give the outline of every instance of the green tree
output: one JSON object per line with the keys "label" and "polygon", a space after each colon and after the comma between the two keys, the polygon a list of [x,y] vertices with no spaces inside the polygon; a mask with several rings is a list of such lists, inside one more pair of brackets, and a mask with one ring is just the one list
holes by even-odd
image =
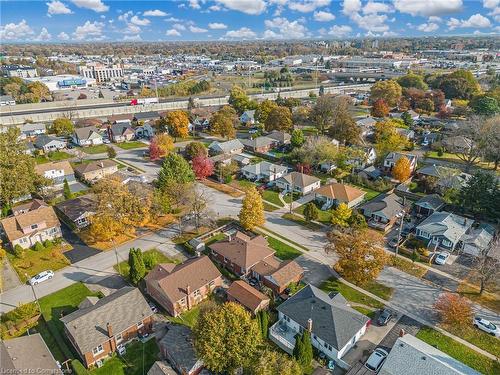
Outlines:
{"label": "green tree", "polygon": [[129,253],[128,264],[130,268],[129,273],[129,278],[133,285],[137,285],[143,279],[146,274],[146,269],[143,258],[142,251],[138,248],[130,248]]}
{"label": "green tree", "polygon": [[264,208],[263,201],[261,196],[254,186],[251,186],[246,192],[239,215],[239,220],[243,227],[247,230],[251,230],[258,226],[263,225],[265,221]]}
{"label": "green tree", "polygon": [[500,195],[499,186],[496,177],[491,173],[484,171],[478,170],[467,182],[461,189],[460,194],[460,201],[463,207],[467,209],[471,212],[477,215],[484,215],[494,219],[500,218]]}
{"label": "green tree", "polygon": [[193,171],[190,166],[188,162],[181,156],[175,153],[171,153],[166,156],[164,160],[161,168],[158,175],[157,183],[157,187],[162,190],[168,190],[168,188],[174,184],[184,184],[189,183],[194,181],[195,177]]}
{"label": "green tree", "polygon": [[414,122],[412,117],[409,112],[406,111],[402,113],[401,118],[406,126],[409,127],[413,126],[413,124]]}
{"label": "green tree", "polygon": [[274,130],[283,131],[287,131],[291,130],[292,126],[292,119],[290,110],[286,107],[281,106],[276,108],[272,109],[268,115],[265,123],[265,127],[266,131],[270,132]]}
{"label": "green tree", "polygon": [[70,187],[66,178],[64,180],[63,191],[63,195],[66,200],[71,199],[73,198],[73,194],[71,191]]}
{"label": "green tree", "polygon": [[294,147],[301,147],[303,144],[305,140],[305,138],[303,132],[301,129],[294,129],[291,135],[291,145]]}
{"label": "green tree", "polygon": [[258,106],[255,113],[255,118],[259,123],[264,124],[266,123],[268,117],[272,110],[278,108],[278,104],[276,104],[276,102],[269,100],[263,100]]}
{"label": "green tree", "polygon": [[425,82],[422,76],[412,73],[408,73],[408,74],[397,79],[398,84],[402,87],[405,88],[416,88],[424,91],[428,89],[428,85]]}
{"label": "green tree", "polygon": [[253,362],[251,370],[251,375],[302,375],[304,372],[298,363],[294,359],[283,353],[278,352],[276,351],[266,350],[263,352],[259,353],[257,357]]}
{"label": "green tree", "polygon": [[477,95],[470,101],[469,105],[476,114],[484,116],[493,116],[498,113],[500,113],[500,106],[498,102],[495,98],[485,95]]}
{"label": "green tree", "polygon": [[189,160],[191,160],[198,156],[207,156],[208,154],[207,149],[202,142],[194,141],[185,146],[185,151],[186,155]]}
{"label": "green tree", "polygon": [[395,107],[398,103],[401,98],[402,94],[402,89],[400,85],[396,81],[392,80],[387,80],[385,81],[378,81],[371,87],[370,96],[371,101],[375,103],[378,99],[382,99],[391,107]]}
{"label": "green tree", "polygon": [[248,367],[251,363],[258,351],[258,348],[261,342],[261,336],[257,322],[250,315],[241,305],[229,302],[222,305],[209,307],[202,310],[193,329],[195,349],[198,355],[203,361],[205,366],[210,370],[219,373],[234,373],[239,367]]}
{"label": "green tree", "polygon": [[66,118],[59,118],[55,120],[54,119],[51,129],[52,132],[59,136],[64,135],[69,135],[74,132],[74,127],[73,123],[70,119]]}
{"label": "green tree", "polygon": [[112,159],[115,158],[116,158],[117,154],[115,150],[112,146],[107,146],[107,152],[108,158]]}
{"label": "green tree", "polygon": [[210,120],[210,129],[212,134],[227,138],[227,139],[234,138],[236,134],[235,126],[238,121],[237,117],[236,112],[233,108],[228,106],[225,106],[213,114]]}
{"label": "green tree", "polygon": [[268,334],[269,322],[269,315],[267,311],[265,310],[260,310],[257,314],[257,319],[261,333],[263,340],[267,339]]}
{"label": "green tree", "polygon": [[349,220],[351,216],[352,212],[352,210],[345,203],[341,203],[333,210],[332,211],[332,220],[331,218],[332,224],[336,227],[341,228],[345,228],[349,226]]}
{"label": "green tree", "polygon": [[240,115],[247,110],[256,108],[256,103],[250,100],[246,93],[241,87],[237,86],[233,86],[230,91],[230,95],[228,101],[229,105],[233,107],[238,114]]}
{"label": "green tree", "polygon": [[313,357],[313,352],[311,340],[310,331],[304,330],[301,334],[297,334],[296,338],[296,342],[293,354],[297,361],[304,371],[308,371],[310,369]]}
{"label": "green tree", "polygon": [[317,206],[312,202],[310,202],[306,204],[306,205],[303,213],[306,220],[307,221],[314,221],[318,220],[319,214],[319,212]]}

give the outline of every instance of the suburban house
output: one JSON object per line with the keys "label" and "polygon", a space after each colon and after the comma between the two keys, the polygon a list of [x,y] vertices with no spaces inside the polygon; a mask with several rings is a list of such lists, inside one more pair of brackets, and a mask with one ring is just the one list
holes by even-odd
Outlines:
{"label": "suburban house", "polygon": [[473,146],[473,141],[469,138],[462,136],[453,136],[443,139],[442,142],[443,146],[445,147],[447,151],[452,152],[460,152],[467,153]]}
{"label": "suburban house", "polygon": [[349,370],[350,366],[341,359],[356,343],[364,334],[370,323],[370,319],[349,306],[345,298],[340,294],[327,294],[321,290],[309,284],[277,307],[278,315],[278,320],[269,330],[269,337],[275,344],[291,355],[295,346],[296,335],[307,330],[311,335],[312,346],[342,368]]}
{"label": "suburban house", "polygon": [[48,207],[48,205],[42,200],[38,199],[34,199],[30,201],[29,202],[12,207],[12,212],[14,216],[26,213],[32,211],[36,210],[42,207]]}
{"label": "suburban house", "polygon": [[149,305],[141,293],[137,288],[126,286],[101,299],[87,299],[88,303],[77,310],[59,319],[64,325],[66,336],[76,350],[87,368],[94,365],[100,366],[105,358],[115,353],[119,345],[124,345],[139,335],[152,332],[153,313]]}
{"label": "suburban house", "polygon": [[431,194],[423,197],[414,203],[414,208],[417,214],[427,216],[431,215],[435,212],[439,211],[445,206],[446,202],[437,194]]}
{"label": "suburban house", "polygon": [[0,341],[0,356],[2,364],[2,371],[6,374],[26,374],[35,373],[43,368],[43,372],[53,374],[63,374],[52,354],[49,350],[40,333],[34,333],[24,336],[12,338],[5,341]]}
{"label": "suburban house", "polygon": [[321,182],[319,178],[302,173],[294,171],[276,180],[276,186],[286,192],[292,192],[290,191],[298,192],[302,195],[305,195],[319,188],[320,188]]}
{"label": "suburban house", "polygon": [[116,115],[109,116],[108,115],[107,120],[110,124],[120,123],[131,124],[132,120],[133,120],[134,116],[133,114],[118,114]]}
{"label": "suburban house", "polygon": [[376,180],[382,177],[382,173],[380,169],[379,169],[373,165],[371,165],[358,172],[358,176],[359,176],[368,180]]}
{"label": "suburban house", "polygon": [[473,227],[469,232],[464,235],[462,239],[463,245],[463,252],[470,255],[477,256],[484,254],[486,254],[491,258],[495,252],[498,252],[498,247],[490,246],[491,243],[495,234],[495,228],[490,225],[486,224],[481,224],[477,227]]}
{"label": "suburban house", "polygon": [[79,197],[61,202],[55,205],[56,210],[59,214],[61,220],[73,228],[81,229],[90,225],[90,218],[97,210],[97,202],[95,198],[92,194],[88,194]]}
{"label": "suburban house", "polygon": [[100,160],[92,161],[88,163],[83,163],[79,165],[75,168],[75,172],[78,177],[86,181],[90,182],[94,182],[105,177],[113,174],[118,171],[118,164],[110,159]]}
{"label": "suburban house", "polygon": [[450,251],[459,250],[463,249],[463,239],[465,234],[470,230],[474,220],[470,219],[454,214],[446,212],[434,212],[416,227],[416,237],[426,242],[428,247],[432,249],[438,249],[438,248]]}
{"label": "suburban house", "polygon": [[76,128],[72,136],[72,142],[79,146],[87,146],[98,145],[103,144],[103,139],[102,135],[98,132],[97,128],[93,126],[88,126],[90,127]]}
{"label": "suburban house", "polygon": [[348,165],[352,165],[354,169],[363,169],[374,164],[376,160],[376,150],[372,147],[356,147],[354,150],[359,151],[359,155],[356,156],[346,162]]}
{"label": "suburban house", "polygon": [[342,203],[345,203],[350,208],[354,207],[362,202],[366,193],[364,191],[351,186],[339,183],[330,183],[332,184],[325,185],[316,190],[315,191],[315,199],[322,203],[323,203],[322,209],[324,210],[328,209],[333,206],[337,206]]}
{"label": "suburban house", "polygon": [[362,137],[366,137],[370,136],[374,134],[374,128],[377,121],[376,119],[370,116],[367,116],[367,117],[356,120],[356,124],[360,129],[360,134]]}
{"label": "suburban house", "polygon": [[108,135],[109,139],[116,143],[124,142],[129,141],[135,139],[135,132],[133,128],[129,125],[125,123],[119,123],[108,126]]}
{"label": "suburban house", "polygon": [[265,153],[276,146],[278,142],[273,139],[266,136],[262,136],[251,139],[241,139],[241,142],[244,146],[244,148],[250,151],[258,153]]}
{"label": "suburban house", "polygon": [[135,138],[139,139],[142,138],[150,139],[154,136],[155,132],[154,128],[148,122],[144,124],[135,128],[134,127],[135,134]]}
{"label": "suburban house", "polygon": [[178,374],[187,375],[199,375],[203,368],[203,361],[197,357],[193,343],[194,339],[191,329],[184,325],[170,324],[166,333],[158,343],[161,356],[166,359],[177,372]]}
{"label": "suburban house", "polygon": [[248,110],[244,112],[243,112],[239,119],[241,123],[248,125],[253,125],[255,122],[255,110]]}
{"label": "suburban house", "polygon": [[244,146],[239,139],[234,139],[224,142],[220,142],[216,141],[212,142],[209,146],[209,151],[213,154],[240,154],[243,152]]}
{"label": "suburban house", "polygon": [[26,138],[38,136],[47,133],[47,130],[45,124],[41,123],[28,123],[19,126],[20,132],[20,138],[22,139],[26,139]]}
{"label": "suburban house", "polygon": [[61,225],[53,208],[44,206],[35,210],[9,217],[0,221],[4,233],[12,248],[18,245],[25,249],[33,246],[38,242],[43,242],[46,240],[53,240],[62,236]]}
{"label": "suburban house", "polygon": [[280,146],[290,144],[291,140],[291,136],[289,133],[282,131],[274,131],[267,135],[267,137],[272,139],[275,140],[277,145]]}
{"label": "suburban house", "polygon": [[414,110],[410,109],[409,111],[401,112],[393,112],[389,113],[389,117],[392,118],[396,118],[401,119],[403,114],[404,113],[408,113],[414,121],[419,119],[420,115],[416,112]]}
{"label": "suburban house", "polygon": [[72,167],[68,161],[61,161],[57,162],[52,162],[35,165],[35,172],[39,175],[52,181],[54,186],[62,185],[66,179],[69,182],[75,181],[75,177],[74,172]]}
{"label": "suburban house", "polygon": [[250,164],[240,169],[240,173],[247,179],[253,181],[263,181],[268,182],[273,181],[284,176],[288,171],[287,167],[271,163],[266,161],[264,161],[254,164]]}
{"label": "suburban house", "polygon": [[405,334],[397,339],[389,354],[378,373],[380,375],[398,375],[402,374],[409,375],[440,374],[453,375],[480,375],[480,373],[462,363],[435,347],[409,334]]}
{"label": "suburban house", "polygon": [[359,210],[365,217],[369,226],[378,229],[386,231],[391,228],[394,223],[396,222],[397,218],[401,216],[405,208],[404,206],[403,199],[394,194],[382,194],[359,207]]}
{"label": "suburban house", "polygon": [[430,177],[437,179],[436,186],[436,191],[442,193],[451,188],[459,190],[464,186],[472,176],[469,174],[465,173],[458,169],[443,166],[435,165],[428,165],[416,171],[416,174],[419,179]]}
{"label": "suburban house", "polygon": [[415,133],[413,130],[404,128],[395,128],[396,132],[407,140],[410,141],[414,139],[415,137]]}
{"label": "suburban house", "polygon": [[153,363],[152,367],[148,370],[147,375],[178,375],[176,371],[165,361],[157,361]]}
{"label": "suburban house", "polygon": [[271,289],[277,294],[282,294],[285,289],[292,283],[297,283],[302,279],[304,270],[294,261],[282,261],[274,256],[275,251],[269,247],[267,241],[264,237],[259,235],[252,237],[238,231],[224,239],[210,245],[211,254],[214,260],[237,275],[242,276],[255,278],[263,284]]}
{"label": "suburban house", "polygon": [[246,282],[242,280],[235,280],[226,292],[227,294],[227,300],[231,302],[237,302],[243,306],[253,314],[255,315],[261,310],[269,308],[270,298],[255,288],[251,286]]}
{"label": "suburban house", "polygon": [[173,316],[177,316],[183,312],[190,309],[208,297],[209,294],[217,287],[222,285],[222,275],[207,256],[202,257],[190,259],[183,263],[178,265],[171,263],[160,264],[154,267],[145,278],[147,293],[152,297]]}
{"label": "suburban house", "polygon": [[67,144],[65,140],[58,138],[50,136],[44,134],[37,137],[34,143],[34,147],[37,149],[43,150],[44,153],[48,153],[48,152],[60,150],[66,148]]}
{"label": "suburban house", "polygon": [[410,170],[412,174],[415,169],[417,164],[417,156],[413,154],[405,154],[397,152],[390,152],[386,157],[384,160],[383,166],[384,170],[386,173],[390,173],[397,162],[400,158],[405,157],[409,160],[410,164]]}
{"label": "suburban house", "polygon": [[147,121],[160,119],[162,117],[159,112],[154,111],[150,111],[148,112],[141,112],[134,114],[133,121],[138,122],[136,123]]}

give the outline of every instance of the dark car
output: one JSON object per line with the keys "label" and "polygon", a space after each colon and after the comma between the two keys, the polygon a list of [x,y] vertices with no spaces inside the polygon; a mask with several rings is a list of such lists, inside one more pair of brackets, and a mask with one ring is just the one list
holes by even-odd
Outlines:
{"label": "dark car", "polygon": [[380,314],[377,320],[377,324],[380,326],[384,326],[388,324],[388,322],[392,319],[393,315],[392,314],[389,310],[385,309],[380,313]]}

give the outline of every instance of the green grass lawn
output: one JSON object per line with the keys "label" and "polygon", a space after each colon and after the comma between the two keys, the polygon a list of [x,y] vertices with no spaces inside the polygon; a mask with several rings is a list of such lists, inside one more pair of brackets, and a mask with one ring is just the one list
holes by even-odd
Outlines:
{"label": "green grass lawn", "polygon": [[280,208],[273,205],[272,205],[266,201],[263,201],[264,209],[264,210],[268,212],[272,212],[277,210]]}
{"label": "green grass lawn", "polygon": [[286,203],[290,203],[293,201],[295,201],[301,198],[302,195],[299,193],[295,192],[292,194],[288,193],[283,196],[283,198]]}
{"label": "green grass lawn", "polygon": [[[489,358],[437,331],[428,327],[424,327],[417,333],[416,337],[446,353],[447,354],[470,367],[484,374],[496,374],[500,373],[500,363]],[[498,355],[498,352],[494,354]]]}
{"label": "green grass lawn", "polygon": [[[309,251],[309,249],[304,246],[293,241],[267,228],[265,228],[266,232],[268,232],[272,234],[272,236],[278,239],[282,239],[287,241],[290,243],[294,244],[295,246],[300,248],[305,251]],[[254,231],[264,236],[267,236],[267,234],[262,232],[257,229],[254,230]]]}
{"label": "green grass lawn", "polygon": [[206,242],[205,240],[205,245],[208,246],[218,241],[222,240],[226,238],[226,235],[223,233],[219,233],[211,237]]}
{"label": "green grass lawn", "polygon": [[338,292],[342,294],[347,300],[355,303],[359,303],[374,308],[379,309],[385,307],[382,303],[358,291],[343,283],[337,279],[332,277],[326,281],[321,284],[320,289],[328,293],[333,292]]}
{"label": "green grass lawn", "polygon": [[[148,255],[152,255],[157,259],[155,264],[164,263],[174,263],[176,264],[181,262],[177,259],[170,258],[160,251],[156,249],[153,249],[143,252],[143,256],[147,254]],[[127,280],[129,276],[130,267],[127,260],[114,265],[113,268],[121,275]]]}
{"label": "green grass lawn", "polygon": [[471,326],[472,327],[466,327],[463,329],[459,329],[448,327],[446,327],[446,330],[463,339],[484,350],[494,355],[498,355],[500,352],[500,341],[499,339]]}
{"label": "green grass lawn", "polygon": [[303,218],[295,214],[285,213],[287,214],[282,215],[282,218],[292,221],[307,228],[311,230],[318,231],[324,228],[320,225],[316,223],[312,222],[308,222]]}
{"label": "green grass lawn", "polygon": [[361,286],[361,287],[366,290],[379,297],[386,300],[389,300],[392,295],[393,291],[393,288],[389,287],[386,286],[376,281],[371,281]]}
{"label": "green grass lawn", "polygon": [[353,309],[367,316],[371,319],[373,320],[374,319],[377,312],[376,310],[371,310],[371,309],[360,306],[353,306]]}
{"label": "green grass lawn", "polygon": [[145,148],[148,146],[144,143],[139,141],[132,141],[128,142],[118,143],[116,145],[120,148],[126,150],[140,148]]}
{"label": "green grass lawn", "polygon": [[269,190],[263,190],[262,193],[263,200],[264,200],[279,206],[280,207],[284,207],[284,205],[280,199],[279,198],[279,194],[277,191]]}
{"label": "green grass lawn", "polygon": [[50,157],[49,155],[38,156],[35,158],[37,163],[38,164],[42,164],[47,163],[53,161],[60,161],[68,159],[73,157],[72,155],[66,152],[62,151],[55,151],[50,153]]}
{"label": "green grass lawn", "polygon": [[187,311],[176,317],[169,317],[169,320],[173,323],[175,323],[185,325],[192,328],[195,325],[200,313],[200,310],[204,304],[211,303],[210,301],[205,301],[192,308],[191,310]]}
{"label": "green grass lawn", "polygon": [[234,180],[234,187],[238,188],[242,190],[245,190],[249,188],[257,186],[255,183],[248,180],[240,179],[242,180]]}
{"label": "green grass lawn", "polygon": [[[444,152],[442,156],[438,155],[437,151],[429,151],[428,153],[428,157],[430,158],[447,160],[453,162],[461,164],[465,163],[456,155],[451,153],[445,152]],[[481,168],[486,169],[490,169],[493,167],[493,163],[483,162],[485,161],[481,161],[476,165]]]}
{"label": "green grass lawn", "polygon": [[284,243],[276,238],[268,236],[267,239],[269,245],[275,252],[275,256],[283,260],[294,259],[302,254],[300,251]]}
{"label": "green grass lawn", "polygon": [[[331,223],[332,215],[330,210],[325,211],[320,209],[322,205],[319,205],[314,202],[312,203],[315,203],[318,208],[318,212],[319,216],[317,221],[318,221],[326,225],[328,225]],[[306,205],[302,205],[297,208],[293,211],[299,214],[303,215],[304,210]]]}
{"label": "green grass lawn", "polygon": [[362,190],[366,192],[365,196],[364,197],[364,201],[369,201],[381,194],[381,193],[372,189],[364,187],[360,187],[361,189]]}
{"label": "green grass lawn", "polygon": [[92,154],[107,153],[107,149],[108,145],[104,144],[100,144],[102,145],[98,145],[83,147],[81,149],[82,151],[88,154]]}

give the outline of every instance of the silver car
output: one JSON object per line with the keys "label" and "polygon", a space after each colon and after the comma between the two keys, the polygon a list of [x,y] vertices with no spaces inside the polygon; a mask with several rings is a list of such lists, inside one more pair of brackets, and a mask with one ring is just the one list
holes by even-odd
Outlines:
{"label": "silver car", "polygon": [[388,355],[388,352],[383,349],[379,348],[376,348],[375,350],[370,356],[366,362],[365,365],[366,368],[375,372],[378,373],[378,372],[382,366]]}
{"label": "silver car", "polygon": [[36,285],[47,280],[53,279],[54,273],[52,270],[45,270],[47,271],[43,271],[29,279],[29,284],[32,285]]}
{"label": "silver car", "polygon": [[497,326],[491,322],[485,319],[479,317],[475,317],[473,321],[474,327],[475,327],[491,335],[496,337],[500,337],[500,327]]}

